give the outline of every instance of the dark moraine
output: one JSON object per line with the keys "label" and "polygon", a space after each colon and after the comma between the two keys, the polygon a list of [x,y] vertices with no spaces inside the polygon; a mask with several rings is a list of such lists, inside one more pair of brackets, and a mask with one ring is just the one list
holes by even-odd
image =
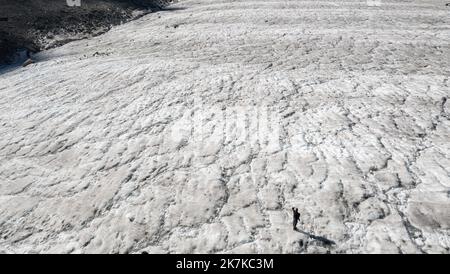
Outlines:
{"label": "dark moraine", "polygon": [[[108,30],[112,26],[128,21],[136,17],[136,11],[148,12],[160,10],[167,6],[172,1],[168,0],[81,0],[81,6],[69,7],[66,0],[0,0],[0,63],[5,63],[10,62],[14,59],[15,53],[19,50],[24,50],[37,51],[61,45],[71,40],[70,37],[79,34],[98,34]],[[63,39],[58,40],[51,38],[62,33]]]}

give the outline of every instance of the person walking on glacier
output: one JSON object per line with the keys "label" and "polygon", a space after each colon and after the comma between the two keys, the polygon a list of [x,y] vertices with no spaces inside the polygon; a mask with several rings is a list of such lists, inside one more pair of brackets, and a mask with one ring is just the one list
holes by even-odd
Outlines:
{"label": "person walking on glacier", "polygon": [[297,226],[296,228],[298,222],[300,218],[300,213],[298,212],[298,208],[296,208],[292,207],[293,215],[293,230],[297,230]]}

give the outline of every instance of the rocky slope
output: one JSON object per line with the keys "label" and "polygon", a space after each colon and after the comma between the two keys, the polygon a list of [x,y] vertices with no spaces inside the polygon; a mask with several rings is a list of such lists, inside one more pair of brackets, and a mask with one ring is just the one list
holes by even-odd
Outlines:
{"label": "rocky slope", "polygon": [[[147,15],[89,40],[77,41],[36,55],[38,62],[25,68],[3,70],[0,79],[0,252],[48,253],[209,252],[326,253],[450,253],[450,107],[449,98],[450,52],[450,17],[443,1],[339,1],[187,0],[177,4],[174,11]],[[298,231],[292,231],[290,210],[294,205],[302,213]]]}
{"label": "rocky slope", "polygon": [[53,0],[0,0],[0,64],[13,62],[16,57],[16,51],[27,48],[36,51],[59,46],[71,41],[94,36],[105,32],[110,29],[112,25],[117,25],[135,18],[144,14],[164,8],[173,1],[167,0],[79,0],[80,6],[69,6],[68,2],[75,4],[79,1]]}

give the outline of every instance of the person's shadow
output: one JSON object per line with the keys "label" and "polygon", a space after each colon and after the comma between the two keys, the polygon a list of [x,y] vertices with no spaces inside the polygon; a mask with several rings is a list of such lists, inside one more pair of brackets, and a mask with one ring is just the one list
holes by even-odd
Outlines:
{"label": "person's shadow", "polygon": [[317,236],[301,230],[297,228],[295,230],[300,233],[304,234],[313,239],[321,242],[326,245],[330,245],[329,246],[337,244],[335,242],[322,236]]}

